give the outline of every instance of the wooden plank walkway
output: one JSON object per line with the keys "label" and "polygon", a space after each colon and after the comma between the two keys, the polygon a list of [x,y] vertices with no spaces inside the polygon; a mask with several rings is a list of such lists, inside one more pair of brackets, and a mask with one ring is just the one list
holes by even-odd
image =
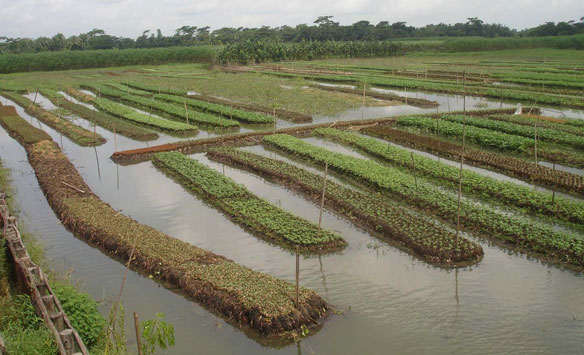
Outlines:
{"label": "wooden plank walkway", "polygon": [[[0,192],[0,224],[3,236],[6,240],[9,251],[12,257],[18,286],[20,291],[29,295],[37,313],[44,321],[46,325],[53,334],[60,354],[65,355],[80,354],[87,355],[88,351],[78,333],[72,326],[59,301],[54,294],[42,269],[33,263],[22,241],[17,225],[16,217],[10,215],[5,198],[5,193]],[[0,355],[4,353],[3,344],[0,339]]]}

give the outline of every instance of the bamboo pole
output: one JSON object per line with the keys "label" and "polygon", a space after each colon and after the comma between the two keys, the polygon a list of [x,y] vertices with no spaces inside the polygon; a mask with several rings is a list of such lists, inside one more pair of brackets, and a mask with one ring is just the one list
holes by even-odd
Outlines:
{"label": "bamboo pole", "polygon": [[418,190],[418,186],[416,170],[416,166],[414,157],[414,153],[412,151],[411,153],[411,157],[413,169],[413,173],[414,177],[416,190]]}
{"label": "bamboo pole", "polygon": [[318,230],[320,236],[321,227],[322,223],[322,217],[324,206],[326,189],[327,181],[328,166],[328,162],[325,162],[325,166],[324,179],[322,192],[321,197],[321,202],[319,218],[319,225]]}
{"label": "bamboo pole", "polygon": [[184,100],[184,104],[186,119],[186,123],[189,124],[189,119],[188,110],[186,102],[186,100]]}
{"label": "bamboo pole", "polygon": [[138,350],[138,355],[142,355],[143,354],[142,349],[141,338],[139,328],[139,320],[137,312],[135,312],[133,313],[134,317],[134,321],[136,337],[137,344]]}
{"label": "bamboo pole", "polygon": [[461,204],[462,184],[463,167],[464,161],[465,146],[466,124],[466,76],[463,70],[463,86],[464,90],[463,103],[463,126],[462,145],[460,165],[459,175],[459,179],[457,207],[457,224],[456,237],[455,241],[457,247],[458,245],[458,241],[460,230],[460,208]]}
{"label": "bamboo pole", "polygon": [[113,124],[114,141],[115,147],[115,152],[119,151],[118,150],[117,145],[117,138],[116,133],[115,124]]}
{"label": "bamboo pole", "polygon": [[299,247],[300,246],[296,245],[295,256],[296,265],[295,274],[295,279],[296,295],[296,299],[295,301],[297,310],[299,307],[299,271],[300,273],[299,266]]}
{"label": "bamboo pole", "polygon": [[33,102],[33,104],[36,104],[37,95],[38,95],[39,90],[37,87],[35,94]]}

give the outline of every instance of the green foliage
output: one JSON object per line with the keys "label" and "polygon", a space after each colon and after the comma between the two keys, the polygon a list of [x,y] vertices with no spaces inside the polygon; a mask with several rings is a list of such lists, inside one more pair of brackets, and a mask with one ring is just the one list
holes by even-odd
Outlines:
{"label": "green foliage", "polygon": [[120,66],[173,63],[189,63],[196,62],[211,63],[220,47],[203,46],[195,47],[178,47],[141,49],[80,51],[70,51],[14,54],[4,54],[0,56],[0,73],[28,72],[33,71],[49,71]]}
{"label": "green foliage", "polygon": [[97,343],[104,330],[105,320],[98,311],[97,304],[88,294],[80,292],[70,285],[59,283],[53,283],[52,286],[54,292],[60,302],[72,325],[78,332],[87,347],[91,347]]}
{"label": "green foliage", "polygon": [[18,295],[13,297],[9,296],[4,298],[0,298],[0,325],[6,345],[8,353],[13,354],[43,354],[52,355],[57,353],[57,347],[54,342],[52,333],[46,327],[42,319],[36,315],[34,308],[29,297],[25,295]]}
{"label": "green foliage", "polygon": [[218,60],[224,64],[231,63],[257,63],[269,61],[310,60],[323,58],[338,57],[344,58],[349,57],[359,57],[388,56],[397,55],[402,53],[402,49],[400,45],[394,42],[384,41],[352,41],[344,42],[326,41],[322,42],[318,41],[305,41],[290,44],[268,41],[247,41],[228,45],[219,53]]}
{"label": "green foliage", "polygon": [[194,99],[181,97],[165,94],[155,95],[155,98],[180,104],[185,103],[190,107],[194,108],[194,109],[213,113],[228,117],[241,121],[249,123],[260,124],[273,123],[275,119],[274,117],[259,113],[253,112],[245,111],[227,106],[198,100]]}
{"label": "green foliage", "polygon": [[144,114],[136,111],[132,109],[103,98],[96,98],[93,102],[99,109],[111,114],[128,120],[137,123],[167,131],[178,133],[193,133],[197,132],[197,127],[189,124],[172,121]]}
{"label": "green foliage", "polygon": [[517,37],[505,38],[467,38],[447,39],[443,44],[443,49],[452,52],[460,52],[477,51],[492,50],[536,48],[579,49],[584,49],[584,35],[574,35],[576,36],[544,37],[529,37],[521,38]]}
{"label": "green foliage", "polygon": [[[502,203],[520,208],[524,208],[536,215],[546,215],[580,224],[584,223],[584,203],[580,203],[560,197],[555,198],[554,204],[551,204],[552,194],[533,190],[532,188],[519,185],[510,182],[502,181],[465,169],[462,172],[462,186],[464,192],[479,198],[487,197],[491,199]],[[413,154],[407,150],[384,143],[376,139],[362,136],[355,133],[346,132],[330,128],[320,128],[314,131],[315,134],[357,148],[385,161],[396,167],[404,167],[429,178],[435,179],[447,187],[457,188],[459,180],[459,168],[417,154]],[[477,117],[468,116],[468,120],[473,120]]]}
{"label": "green foliage", "polygon": [[34,103],[26,97],[15,93],[4,93],[4,95],[26,109],[26,112],[35,117],[39,120],[62,134],[81,146],[98,146],[103,144],[106,142],[105,138],[86,129],[76,125],[58,115],[42,109],[39,105]]}
{"label": "green foliage", "polygon": [[239,184],[208,167],[178,152],[157,153],[153,161],[157,167],[169,172],[176,177],[189,189],[201,195],[208,201],[229,215],[234,221],[247,227],[257,235],[290,246],[299,245],[303,247],[320,246],[339,249],[347,245],[340,236],[332,232],[319,229],[317,225],[295,216],[250,193],[245,187]]}
{"label": "green foliage", "polygon": [[14,136],[21,144],[26,145],[36,143],[43,140],[51,140],[51,137],[45,132],[39,129],[32,126],[22,118],[18,116],[6,116],[0,114],[0,124],[6,129],[8,133]]}
{"label": "green foliage", "polygon": [[157,348],[163,349],[164,350],[175,345],[174,329],[173,325],[164,321],[165,315],[162,313],[156,313],[156,318],[152,320],[148,320],[142,323],[142,349],[145,354],[154,354]]}
{"label": "green foliage", "polygon": [[[534,145],[534,140],[528,138],[490,130],[485,128],[481,128],[468,125],[465,130],[465,136],[468,141],[487,147],[505,151],[525,152],[530,150]],[[397,125],[404,127],[415,127],[445,136],[458,138],[462,138],[464,127],[461,123],[427,117],[401,117],[396,120]]]}
{"label": "green foliage", "polygon": [[[186,122],[186,115],[188,111],[189,123],[194,122],[198,124],[226,128],[238,127],[241,125],[237,121],[197,111],[189,110],[180,105],[184,101],[177,102],[177,104],[133,95],[127,95],[120,97],[120,99],[133,105],[137,105],[145,109],[155,110]],[[158,98],[158,95],[154,97]]]}
{"label": "green foliage", "polygon": [[[396,240],[427,260],[446,264],[464,261],[476,261],[482,253],[481,247],[465,238],[460,238],[456,243],[454,234],[449,231],[441,224],[432,222],[395,203],[376,193],[364,193],[329,180],[326,187],[327,207],[344,216],[358,225],[365,225],[391,239]],[[211,159],[244,168],[268,178],[283,183],[289,188],[303,194],[318,203],[324,182],[324,177],[282,161],[265,157],[248,152],[231,148],[223,148],[209,151],[208,155]],[[458,251],[454,250],[458,242]]]}
{"label": "green foliage", "polygon": [[[537,121],[532,122],[531,126],[518,124],[511,122],[473,116],[467,116],[466,121],[469,126],[484,128],[492,131],[496,131],[518,136],[534,139],[536,132],[535,126]],[[560,144],[569,147],[575,147],[581,150],[584,149],[584,137],[567,133],[544,127],[537,127],[537,135],[538,141],[554,143]],[[462,124],[466,118],[460,115],[444,115],[439,119]]]}
{"label": "green foliage", "polygon": [[[399,169],[381,165],[373,161],[356,158],[317,147],[291,136],[281,135],[264,136],[264,142],[276,148],[322,165],[327,161],[330,168],[388,194],[394,198],[402,200],[455,225],[457,225],[458,205],[456,196],[441,191],[422,181],[416,182],[413,176],[406,173]],[[503,242],[512,244],[527,250],[554,257],[563,262],[578,265],[584,265],[584,240],[575,235],[555,230],[551,227],[516,217],[501,214],[490,207],[462,201],[460,205],[461,224],[468,229],[478,231],[482,234]]]}

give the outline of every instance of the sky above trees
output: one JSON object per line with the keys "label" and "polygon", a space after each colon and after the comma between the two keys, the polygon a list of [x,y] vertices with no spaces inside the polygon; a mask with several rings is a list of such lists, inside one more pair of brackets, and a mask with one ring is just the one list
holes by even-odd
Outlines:
{"label": "sky above trees", "polygon": [[120,36],[136,38],[145,30],[161,29],[162,33],[169,35],[182,26],[187,25],[202,27],[210,26],[212,30],[224,27],[260,27],[264,25],[273,27],[285,25],[295,26],[304,23],[311,24],[320,15],[335,15],[334,20],[345,25],[366,19],[374,24],[383,21],[395,22],[404,21],[409,25],[422,26],[429,24],[466,22],[468,17],[478,17],[487,23],[500,23],[519,30],[549,22],[579,20],[584,14],[584,2],[580,0],[494,0],[488,1],[472,0],[338,0],[333,2],[318,0],[289,0],[285,1],[261,0],[195,1],[181,0],[0,0],[0,36],[13,37],[37,37],[62,33],[66,36],[87,32],[95,28]]}

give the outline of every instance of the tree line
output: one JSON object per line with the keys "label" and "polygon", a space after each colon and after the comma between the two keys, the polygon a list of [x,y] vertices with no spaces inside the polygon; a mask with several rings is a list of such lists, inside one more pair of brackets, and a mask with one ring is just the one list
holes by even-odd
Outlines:
{"label": "tree line", "polygon": [[461,37],[476,36],[489,38],[498,37],[561,36],[584,33],[584,16],[578,21],[558,22],[549,22],[536,27],[520,31],[496,23],[488,24],[476,17],[468,18],[466,22],[453,24],[432,24],[421,27],[408,26],[406,22],[391,23],[384,21],[374,24],[364,20],[348,25],[342,25],[334,21],[332,16],[319,16],[312,25],[301,24],[294,27],[288,26],[273,27],[265,26],[258,28],[240,28],[225,27],[212,31],[210,27],[182,26],[171,35],[165,37],[159,29],[155,32],[147,30],[135,39],[110,35],[98,28],[83,34],[66,37],[60,32],[52,37],[24,38],[16,38],[0,37],[0,53],[28,53],[70,50],[128,49],[133,48],[155,48],[179,46],[211,45],[245,43],[252,41],[291,43],[337,41],[382,41],[405,38],[444,37]]}

